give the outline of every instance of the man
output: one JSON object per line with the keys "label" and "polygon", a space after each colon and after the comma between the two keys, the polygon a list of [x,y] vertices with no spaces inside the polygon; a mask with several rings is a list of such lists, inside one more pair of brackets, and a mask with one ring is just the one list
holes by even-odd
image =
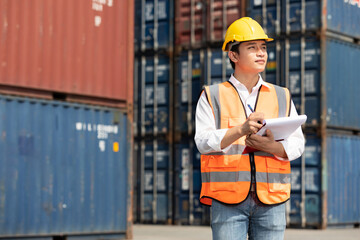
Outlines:
{"label": "man", "polygon": [[255,135],[262,126],[261,122],[265,119],[298,115],[287,89],[265,82],[258,73],[264,72],[267,61],[267,49],[266,42],[274,40],[267,36],[261,26],[251,18],[246,17],[237,20],[228,27],[222,50],[227,52],[234,71],[229,81],[205,87],[198,101],[196,112],[196,128],[195,141],[201,156],[202,187],[200,197],[201,203],[211,206],[211,225],[214,240],[247,239],[248,234],[249,239],[268,240],[272,239],[276,240],[283,239],[286,224],[285,213],[285,202],[290,198],[290,161],[300,157],[304,150],[304,137],[300,127],[285,140],[279,142],[274,140],[272,132],[268,130],[265,136]]}

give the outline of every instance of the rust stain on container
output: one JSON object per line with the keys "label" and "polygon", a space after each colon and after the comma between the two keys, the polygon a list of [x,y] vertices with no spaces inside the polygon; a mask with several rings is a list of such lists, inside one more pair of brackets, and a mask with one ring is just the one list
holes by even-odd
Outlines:
{"label": "rust stain on container", "polygon": [[37,91],[62,93],[71,96],[83,96],[122,102],[132,102],[133,60],[133,22],[134,15],[132,0],[64,0],[60,1],[54,0],[40,0],[36,1],[20,0],[16,1],[6,0],[0,0],[0,84],[1,88],[14,91],[21,95],[27,91]]}

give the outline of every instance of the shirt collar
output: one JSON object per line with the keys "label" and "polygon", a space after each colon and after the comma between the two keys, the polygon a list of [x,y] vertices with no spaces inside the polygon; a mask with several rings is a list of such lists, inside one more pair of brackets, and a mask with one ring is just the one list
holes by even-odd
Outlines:
{"label": "shirt collar", "polygon": [[[240,88],[244,88],[246,89],[245,85],[243,85],[240,81],[235,78],[233,74],[231,74],[231,76],[229,80],[235,87]],[[261,85],[263,85],[268,88],[270,88],[269,84],[265,82],[262,78],[260,74],[259,73],[259,78],[258,82],[254,88],[254,90],[258,90],[259,89]]]}

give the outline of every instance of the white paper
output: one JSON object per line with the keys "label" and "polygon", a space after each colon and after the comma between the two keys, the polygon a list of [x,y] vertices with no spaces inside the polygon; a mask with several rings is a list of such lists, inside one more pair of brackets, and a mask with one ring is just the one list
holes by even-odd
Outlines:
{"label": "white paper", "polygon": [[301,115],[297,116],[291,117],[286,117],[270,119],[266,119],[263,123],[264,125],[256,134],[261,136],[265,135],[267,129],[271,130],[274,136],[275,141],[276,140],[281,140],[285,139],[290,135],[299,127],[306,121],[307,117],[306,115]]}

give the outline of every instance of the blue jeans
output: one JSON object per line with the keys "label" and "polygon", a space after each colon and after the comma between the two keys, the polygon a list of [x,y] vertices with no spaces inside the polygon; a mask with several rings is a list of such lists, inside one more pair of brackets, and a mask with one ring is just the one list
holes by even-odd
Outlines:
{"label": "blue jeans", "polygon": [[283,240],[286,226],[285,211],[285,204],[270,206],[262,204],[258,199],[255,192],[250,192],[248,198],[242,203],[235,205],[231,205],[223,204],[217,201],[213,200],[212,204],[211,213],[212,218],[211,221],[213,240],[247,240],[247,233],[249,236],[249,240]]}

